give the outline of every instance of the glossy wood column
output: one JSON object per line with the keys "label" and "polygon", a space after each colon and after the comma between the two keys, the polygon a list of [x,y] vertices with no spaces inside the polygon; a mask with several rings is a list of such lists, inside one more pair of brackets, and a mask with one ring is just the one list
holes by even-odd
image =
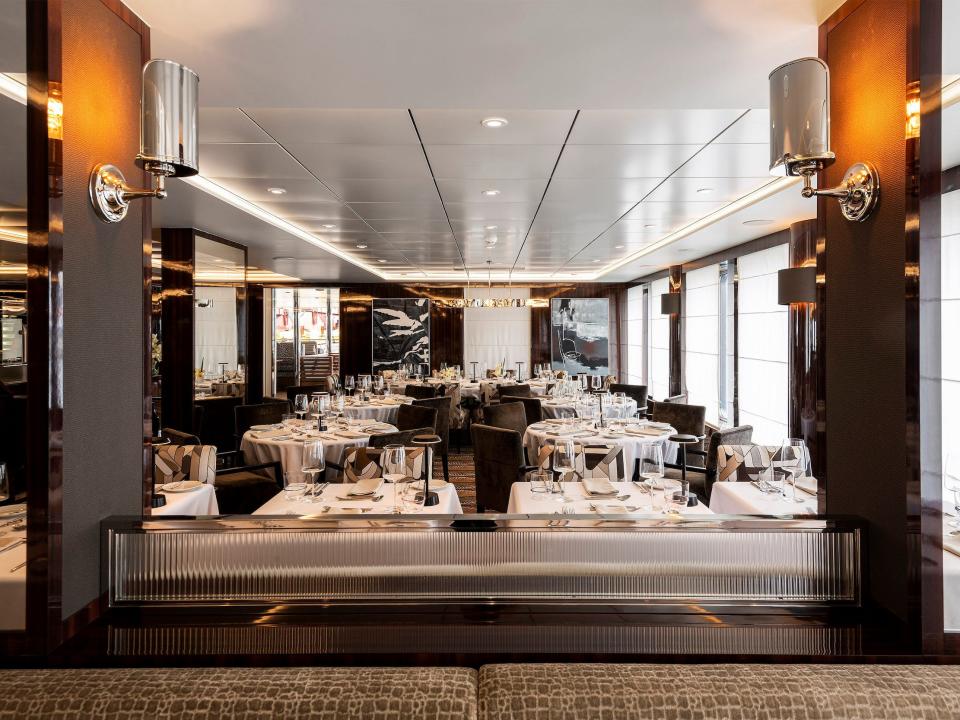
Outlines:
{"label": "glossy wood column", "polygon": [[164,228],[160,230],[162,259],[162,358],[161,362],[163,427],[192,430],[194,386],[193,368],[194,318],[194,230],[190,228]]}
{"label": "glossy wood column", "polygon": [[683,391],[683,316],[684,306],[683,267],[679,265],[669,267],[669,283],[670,293],[679,293],[681,297],[681,312],[671,314],[669,318],[669,392],[670,396],[680,395]]}
{"label": "glossy wood column", "polygon": [[246,344],[240,347],[245,347],[246,357],[246,401],[251,404],[263,403],[264,393],[263,381],[264,373],[263,365],[265,336],[263,320],[265,296],[269,297],[270,290],[261,285],[248,285],[246,291]]}
{"label": "glossy wood column", "polygon": [[[818,415],[822,413],[822,406],[818,411],[817,394],[818,367],[817,326],[819,305],[815,303],[793,303],[788,306],[788,365],[789,389],[788,430],[790,437],[801,438],[805,441],[810,451],[814,477],[821,477],[825,459],[819,445],[822,438],[822,418],[818,421]],[[794,223],[790,228],[789,255],[790,267],[816,267],[817,225],[815,219]],[[825,501],[825,494],[821,492],[821,501]]]}

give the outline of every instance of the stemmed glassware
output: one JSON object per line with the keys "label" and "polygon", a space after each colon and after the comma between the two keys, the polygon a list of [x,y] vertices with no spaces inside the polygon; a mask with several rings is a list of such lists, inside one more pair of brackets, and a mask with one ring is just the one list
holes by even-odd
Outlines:
{"label": "stemmed glassware", "polygon": [[320,497],[317,493],[318,483],[317,476],[325,470],[325,460],[323,443],[318,440],[308,440],[303,443],[302,453],[301,470],[304,475],[308,478],[307,484],[310,489],[310,497],[309,502],[319,502]]}
{"label": "stemmed glassware", "polygon": [[294,401],[294,410],[297,416],[297,418],[302,420],[309,410],[309,398],[307,394],[296,394]]}
{"label": "stemmed glassware", "polygon": [[346,375],[344,381],[344,387],[347,392],[352,396],[355,386],[355,381],[354,376],[350,375]]}
{"label": "stemmed glassware", "polygon": [[567,473],[572,473],[575,469],[576,456],[575,445],[572,440],[558,440],[554,447],[553,456],[553,470],[557,475],[557,479],[555,485],[558,495],[557,500],[563,501],[561,484],[564,478]]}
{"label": "stemmed glassware", "polygon": [[593,375],[591,379],[591,385],[594,390],[601,390],[603,383],[603,381],[600,375]]}
{"label": "stemmed glassware", "polygon": [[385,481],[394,485],[394,503],[395,511],[399,512],[401,502],[398,496],[398,491],[401,483],[406,475],[406,459],[404,446],[400,444],[389,444],[384,449],[383,464],[384,472],[383,476]]}
{"label": "stemmed glassware", "polygon": [[660,444],[651,444],[646,452],[646,456],[641,461],[640,476],[645,482],[648,488],[648,492],[650,497],[650,509],[657,509],[654,502],[655,492],[662,489],[661,479],[664,475],[664,466],[663,449]]}
{"label": "stemmed glassware", "polygon": [[[809,476],[809,454],[803,439],[795,438],[787,438],[781,443],[780,458],[776,464],[780,469],[785,482],[789,481],[792,486],[792,500],[796,503],[804,503],[804,498],[797,496],[797,480],[801,477]],[[785,496],[785,489],[781,487],[781,494]]]}

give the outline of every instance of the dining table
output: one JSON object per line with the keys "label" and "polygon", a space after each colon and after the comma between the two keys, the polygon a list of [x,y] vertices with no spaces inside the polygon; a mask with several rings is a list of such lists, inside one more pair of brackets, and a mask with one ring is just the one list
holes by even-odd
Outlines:
{"label": "dining table", "polygon": [[815,478],[799,478],[795,497],[801,502],[794,502],[793,487],[788,484],[783,488],[783,492],[763,489],[757,481],[715,482],[712,487],[709,506],[716,514],[745,515],[813,515],[817,513],[817,486]]}
{"label": "dining table", "polygon": [[628,478],[632,475],[637,460],[648,457],[648,449],[654,445],[659,445],[664,448],[664,462],[671,462],[676,455],[676,446],[667,439],[677,431],[666,423],[656,423],[649,421],[626,422],[618,427],[597,428],[591,423],[584,421],[554,420],[546,420],[528,426],[522,438],[528,457],[532,461],[538,457],[541,446],[547,443],[554,444],[559,440],[570,440],[580,444],[591,445],[622,446],[624,456],[624,472]]}
{"label": "dining table", "polygon": [[[345,417],[353,419],[378,421],[390,424],[397,424],[398,409],[401,405],[413,403],[414,398],[403,395],[389,395],[387,396],[376,396],[366,399],[362,399],[355,397],[344,398],[344,404],[341,412]],[[335,405],[334,410],[340,410]]]}
{"label": "dining table", "polygon": [[26,535],[26,503],[0,506],[0,609],[0,631],[21,630],[25,628],[26,616],[26,560],[27,556]]}
{"label": "dining table", "polygon": [[245,462],[250,465],[280,461],[288,482],[302,482],[304,478],[302,471],[303,443],[309,440],[318,440],[322,442],[326,461],[341,464],[350,448],[367,446],[372,435],[396,432],[397,428],[392,424],[375,421],[348,418],[345,422],[331,424],[328,430],[321,432],[312,425],[299,424],[295,421],[290,425],[256,426],[245,432],[241,439],[241,451]]}
{"label": "dining table", "polygon": [[960,525],[952,527],[951,522],[955,521],[955,517],[948,513],[943,516],[943,586],[944,626],[945,632],[960,632]]}
{"label": "dining table", "polygon": [[[410,508],[404,506],[397,494],[398,484],[384,481],[373,497],[349,497],[356,485],[352,483],[322,483],[322,490],[315,499],[308,495],[286,491],[278,494],[255,511],[253,515],[291,515],[303,517],[345,514],[412,514]],[[438,501],[436,505],[419,507],[414,514],[462,514],[462,508],[455,485],[441,480],[433,480],[430,485],[431,492],[437,492]],[[422,482],[416,487],[422,487]]]}
{"label": "dining table", "polygon": [[547,492],[529,482],[517,482],[512,484],[507,510],[508,514],[538,515],[543,514],[649,515],[673,517],[693,515],[712,515],[712,510],[702,503],[674,510],[666,503],[665,496],[680,490],[680,482],[671,480],[661,480],[653,490],[646,482],[613,482],[609,484],[618,492],[615,497],[590,496],[582,482],[557,482],[554,487],[559,487],[560,492]]}
{"label": "dining table", "polygon": [[[552,398],[542,400],[541,405],[543,418],[572,418],[579,417],[578,402],[575,398],[563,397],[565,398]],[[623,401],[605,400],[603,407],[604,414],[607,419],[628,419],[634,417],[638,409],[637,403],[634,399],[627,397]]]}
{"label": "dining table", "polygon": [[187,482],[172,482],[157,487],[156,494],[165,498],[165,504],[151,509],[151,516],[211,516],[220,514],[214,485],[207,483],[202,483],[198,486]]}

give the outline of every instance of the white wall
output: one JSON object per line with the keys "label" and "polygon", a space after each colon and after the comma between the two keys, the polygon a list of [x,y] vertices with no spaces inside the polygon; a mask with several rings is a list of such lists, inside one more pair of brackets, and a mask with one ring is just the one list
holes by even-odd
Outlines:
{"label": "white wall", "polygon": [[646,346],[646,340],[644,334],[643,311],[644,313],[643,294],[644,286],[640,285],[627,289],[627,315],[626,350],[624,354],[626,361],[626,366],[621,374],[625,383],[641,385],[645,384],[646,380],[644,372],[644,354]]}
{"label": "white wall", "polygon": [[689,404],[706,406],[706,422],[719,426],[719,264],[688,271],[685,278],[684,372]]}
{"label": "white wall", "polygon": [[[960,190],[942,195],[941,298],[941,346],[942,438],[943,460],[945,464],[950,458],[950,468],[944,468],[952,474],[960,473]],[[948,503],[954,500],[947,492],[945,496]]]}
{"label": "white wall", "polygon": [[200,368],[202,359],[205,372],[219,371],[219,362],[227,363],[227,369],[236,370],[238,354],[236,289],[231,287],[197,286],[195,290],[195,299],[212,299],[212,305],[206,308],[195,306],[194,311],[194,368]]}
{"label": "white wall", "polygon": [[666,277],[651,283],[649,292],[650,322],[650,346],[648,376],[648,392],[653,399],[661,401],[669,395],[669,375],[670,363],[669,336],[670,332],[669,323],[669,315],[661,315],[661,295],[669,292],[669,281]]}
{"label": "white wall", "polygon": [[[516,362],[522,361],[524,377],[530,377],[531,335],[531,312],[529,308],[465,308],[464,313],[464,373],[470,374],[472,361],[478,361],[477,371],[479,376],[485,369],[494,367],[506,359],[506,369],[516,369]],[[473,288],[468,293],[470,297],[483,299],[503,297],[529,298],[529,288],[513,288],[509,294],[506,288],[495,287],[490,290]]]}

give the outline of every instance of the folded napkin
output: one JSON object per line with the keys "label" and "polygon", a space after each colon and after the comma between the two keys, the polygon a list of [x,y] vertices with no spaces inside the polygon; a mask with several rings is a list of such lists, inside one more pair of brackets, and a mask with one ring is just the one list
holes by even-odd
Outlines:
{"label": "folded napkin", "polygon": [[960,535],[955,535],[945,534],[943,538],[943,545],[944,549],[959,557],[960,557]]}
{"label": "folded napkin", "polygon": [[591,509],[595,512],[603,514],[624,514],[628,512],[627,508],[622,505],[606,504],[604,505],[591,505]]}
{"label": "folded napkin", "polygon": [[554,430],[551,430],[546,433],[546,435],[557,437],[564,437],[573,436],[575,433],[575,431],[567,429],[558,429]]}
{"label": "folded napkin", "polygon": [[368,433],[366,433],[350,430],[338,430],[334,433],[342,438],[356,439],[360,438],[364,438],[368,436]]}
{"label": "folded napkin", "polygon": [[650,437],[656,437],[663,434],[663,430],[652,428],[627,428],[625,432],[631,435]]}
{"label": "folded napkin", "polygon": [[566,421],[564,419],[554,418],[548,418],[543,420],[543,422],[550,424],[562,424]]}
{"label": "folded napkin", "polygon": [[585,492],[591,496],[614,496],[619,493],[607,479],[599,477],[592,477],[590,478],[583,478],[582,483]]}
{"label": "folded napkin", "polygon": [[278,429],[274,430],[252,432],[253,437],[259,439],[266,439],[290,435],[290,431],[286,429]]}
{"label": "folded napkin", "polygon": [[818,487],[816,478],[812,477],[801,477],[796,479],[796,486],[798,490],[805,492],[816,497]]}
{"label": "folded napkin", "polygon": [[379,490],[382,485],[383,480],[379,477],[363,478],[358,480],[354,486],[346,495],[359,498],[372,496]]}

